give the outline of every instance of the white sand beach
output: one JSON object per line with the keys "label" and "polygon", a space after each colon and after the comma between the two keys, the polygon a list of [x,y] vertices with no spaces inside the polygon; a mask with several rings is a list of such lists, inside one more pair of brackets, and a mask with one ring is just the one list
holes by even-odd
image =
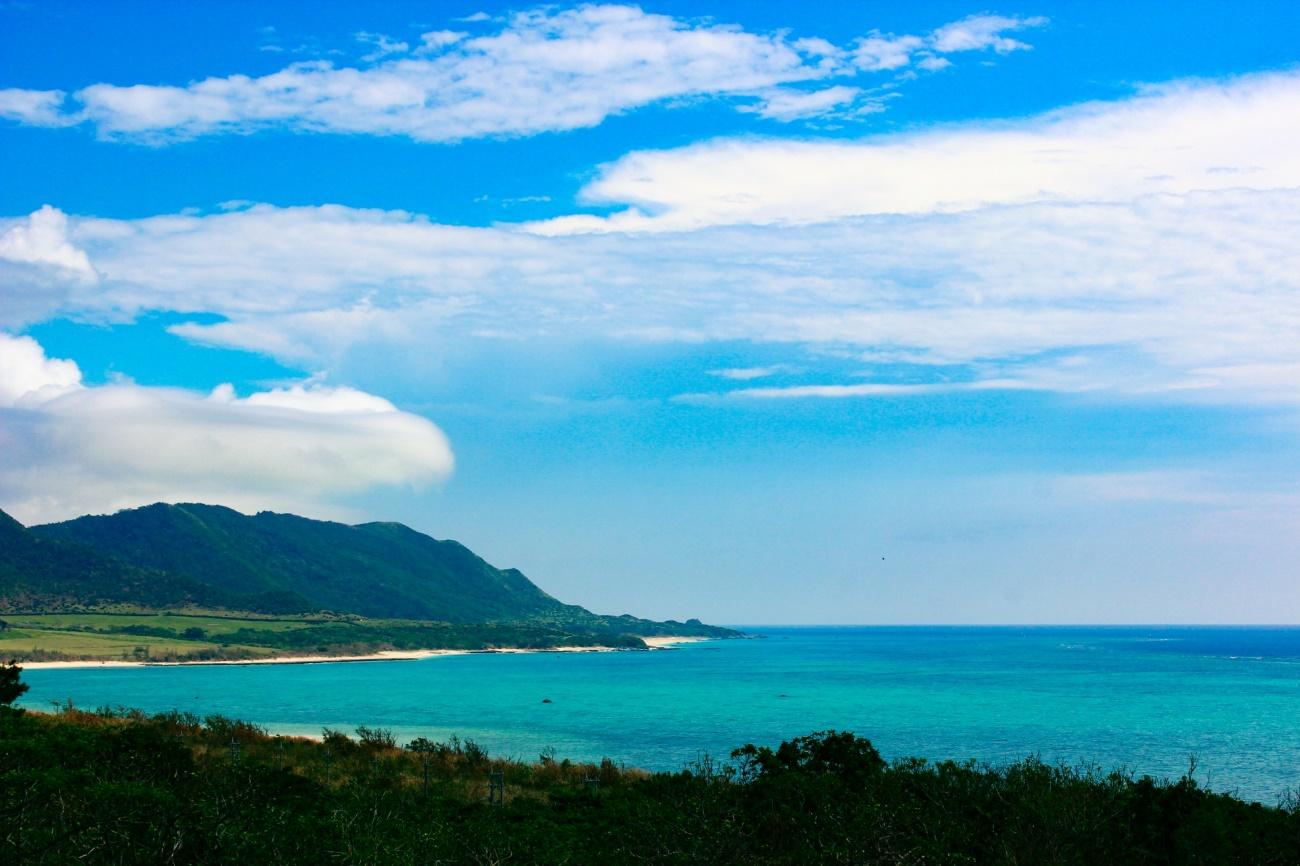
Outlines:
{"label": "white sand beach", "polygon": [[[327,655],[283,656],[237,660],[175,661],[99,660],[66,660],[25,662],[20,665],[25,669],[113,668],[151,666],[200,666],[278,664],[301,664],[421,660],[438,656],[463,655],[474,653],[605,652],[637,651],[626,648],[599,646],[563,646],[543,649],[521,648],[498,648],[479,650],[440,649],[420,650],[386,650],[364,655],[332,656]],[[642,638],[650,650],[666,649],[678,645],[710,640],[711,638],[696,636],[657,636]]]}

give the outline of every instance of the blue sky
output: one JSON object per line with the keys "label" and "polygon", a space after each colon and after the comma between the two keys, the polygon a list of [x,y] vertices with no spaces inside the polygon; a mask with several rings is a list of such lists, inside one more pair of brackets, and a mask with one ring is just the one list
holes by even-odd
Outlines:
{"label": "blue sky", "polygon": [[1293,240],[1300,223],[1300,93],[1294,4],[1034,4],[992,9],[966,4],[658,4],[639,7],[452,4],[54,3],[0,5],[0,506],[29,523],[159,501],[205,500],[350,520],[397,519],[523,570],[556,595],[604,611],[731,622],[1288,622],[1300,618],[1294,563],[1300,560],[1300,265]]}

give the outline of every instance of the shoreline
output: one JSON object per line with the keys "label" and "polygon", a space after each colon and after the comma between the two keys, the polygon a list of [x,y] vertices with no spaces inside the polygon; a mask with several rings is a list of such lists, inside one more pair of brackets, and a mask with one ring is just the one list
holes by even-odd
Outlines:
{"label": "shoreline", "polygon": [[[451,649],[407,650],[383,650],[372,654],[332,656],[326,655],[286,656],[246,659],[180,661],[143,661],[112,659],[96,659],[19,662],[23,670],[192,666],[348,663],[357,662],[414,661],[443,656],[478,654],[517,654],[555,652],[566,653],[615,652],[635,652],[644,650],[624,647],[592,646],[560,646],[545,648],[497,648],[474,650]],[[669,649],[678,645],[716,639],[702,636],[656,636],[641,638],[649,650]]]}

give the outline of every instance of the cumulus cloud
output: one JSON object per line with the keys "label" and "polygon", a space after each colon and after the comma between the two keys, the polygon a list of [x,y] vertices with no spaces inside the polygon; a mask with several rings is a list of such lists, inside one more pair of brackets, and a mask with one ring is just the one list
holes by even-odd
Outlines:
{"label": "cumulus cloud", "polygon": [[57,310],[76,308],[84,303],[77,298],[93,292],[98,276],[85,252],[68,239],[69,220],[61,210],[45,206],[27,217],[0,219],[0,327],[17,328],[29,323],[42,320]]}
{"label": "cumulus cloud", "polygon": [[80,281],[93,283],[98,278],[85,252],[69,242],[67,233],[68,219],[62,211],[47,205],[22,220],[13,221],[0,234],[0,259],[8,262],[51,267],[65,272]]}
{"label": "cumulus cloud", "polygon": [[1151,194],[1242,188],[1266,189],[1300,187],[1300,151],[1291,144],[1300,138],[1300,74],[1291,72],[1244,77],[1224,82],[1182,82],[1147,88],[1132,99],[1076,106],[1020,122],[947,126],[912,134],[889,134],[857,141],[720,140],[673,150],[634,152],[603,168],[581,194],[587,203],[630,205],[608,217],[573,215],[536,223],[533,230],[549,234],[595,231],[676,231],[721,224],[818,221],[863,214],[922,214],[1037,201],[1120,201]]}
{"label": "cumulus cloud", "polygon": [[902,70],[916,57],[985,47],[1002,52],[1025,46],[1001,33],[1040,25],[1044,19],[979,16],[948,24],[926,37],[870,35],[847,47],[820,38],[749,32],[738,26],[647,13],[635,6],[585,5],[567,9],[542,6],[490,22],[494,29],[476,36],[459,31],[435,30],[422,34],[415,48],[402,38],[362,31],[356,37],[372,49],[356,67],[340,67],[323,60],[296,63],[270,75],[213,77],[182,85],[93,83],[67,98],[62,91],[0,90],[0,116],[35,125],[58,126],[89,121],[105,137],[129,137],[158,143],[222,132],[248,132],[273,125],[303,131],[403,135],[420,141],[447,142],[482,136],[517,136],[595,126],[611,115],[667,100],[722,98],[774,120],[792,120],[839,111],[857,92],[855,88],[818,86],[801,98],[784,89],[846,76]]}
{"label": "cumulus cloud", "polygon": [[0,505],[28,524],[161,501],[216,501],[246,510],[275,507],[321,514],[341,497],[379,486],[424,486],[447,476],[454,463],[447,437],[429,420],[402,411],[381,398],[351,388],[302,385],[265,391],[240,399],[228,385],[207,393],[124,384],[84,386],[75,363],[47,358],[34,339],[0,334]]}
{"label": "cumulus cloud", "polygon": [[897,36],[874,33],[859,40],[853,49],[853,62],[861,69],[871,72],[896,70],[910,65],[913,54],[924,46],[925,40],[920,37],[912,35]]}
{"label": "cumulus cloud", "polygon": [[47,358],[42,347],[31,337],[16,337],[0,332],[0,409],[17,407],[22,404],[36,405],[81,387],[81,373],[74,361]]}

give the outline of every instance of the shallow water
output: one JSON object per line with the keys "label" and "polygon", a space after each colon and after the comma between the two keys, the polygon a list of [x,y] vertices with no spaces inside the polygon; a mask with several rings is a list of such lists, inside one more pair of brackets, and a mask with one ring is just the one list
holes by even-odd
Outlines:
{"label": "shallow water", "polygon": [[1270,803],[1300,779],[1300,628],[747,628],[760,639],[706,642],[655,652],[481,654],[363,663],[43,670],[25,671],[31,690],[22,703],[39,709],[67,697],[83,708],[105,705],[218,713],[260,723],[275,732],[319,734],[322,727],[350,730],[358,724],[391,728],[401,739],[471,737],[495,754],[532,759],[545,747],[578,760],[609,756],[628,765],[675,770],[706,752],[719,757],[745,742],[769,743],[820,729],[848,729],[870,738],[887,758],[907,755],[1003,762],[1036,753],[1046,760],[1120,767],[1160,776],[1178,776],[1196,755],[1200,783]]}

